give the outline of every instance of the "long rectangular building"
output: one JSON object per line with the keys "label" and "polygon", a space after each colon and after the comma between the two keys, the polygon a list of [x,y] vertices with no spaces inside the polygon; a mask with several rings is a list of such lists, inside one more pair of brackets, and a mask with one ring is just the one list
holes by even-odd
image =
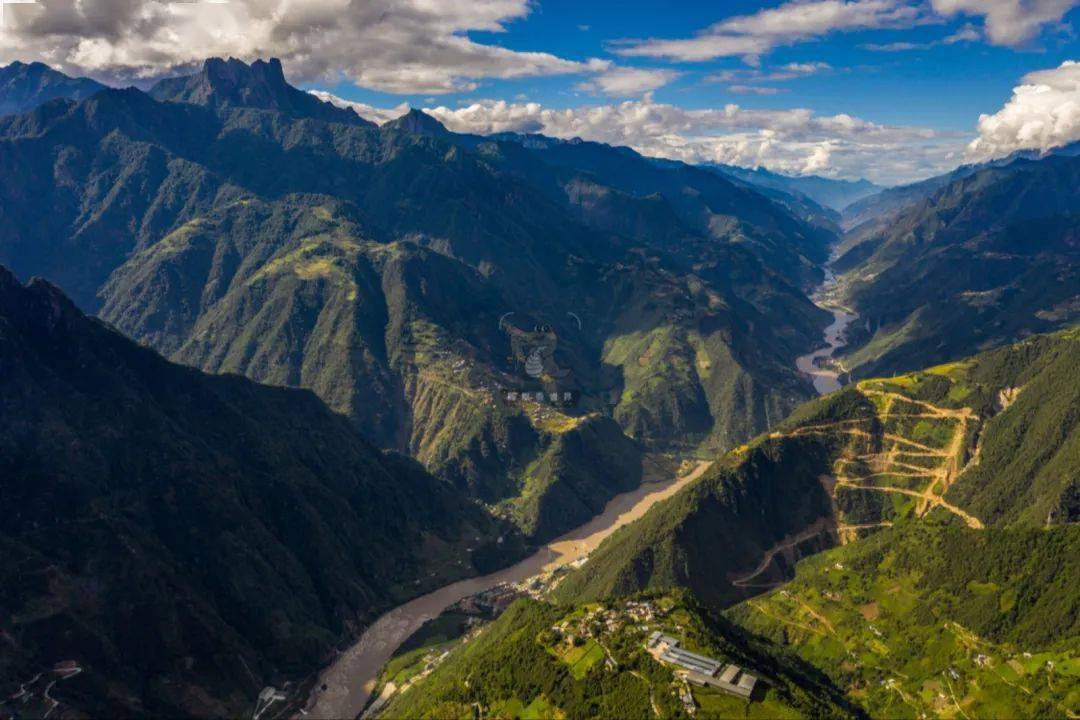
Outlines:
{"label": "long rectangular building", "polygon": [[661,660],[684,668],[693,672],[697,672],[712,677],[719,672],[721,665],[718,661],[677,647],[668,647],[661,656]]}
{"label": "long rectangular building", "polygon": [[736,683],[695,671],[686,672],[686,680],[700,686],[713,687],[743,698],[749,699],[752,695],[758,679],[751,674],[743,672]]}

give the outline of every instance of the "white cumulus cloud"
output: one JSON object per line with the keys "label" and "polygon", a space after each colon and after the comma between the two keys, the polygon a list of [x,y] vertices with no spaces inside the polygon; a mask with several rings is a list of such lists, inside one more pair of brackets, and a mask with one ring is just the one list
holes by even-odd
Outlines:
{"label": "white cumulus cloud", "polygon": [[945,16],[961,14],[985,17],[985,32],[988,39],[995,45],[1016,46],[1028,42],[1038,35],[1045,26],[1060,24],[1068,11],[1080,4],[1080,0],[931,0],[933,10]]}
{"label": "white cumulus cloud", "polygon": [[616,67],[597,75],[593,78],[578,85],[578,89],[595,94],[601,94],[613,97],[623,97],[638,96],[655,90],[668,84],[678,77],[680,73],[672,70],[624,67]]}
{"label": "white cumulus cloud", "polygon": [[410,109],[410,105],[406,102],[390,108],[383,108],[360,102],[347,100],[327,91],[319,90],[311,90],[311,94],[322,100],[344,108],[353,108],[362,118],[381,124],[397,118],[407,113]]}
{"label": "white cumulus cloud", "polygon": [[163,0],[40,0],[35,4],[7,5],[0,33],[0,57],[43,61],[63,69],[105,78],[128,79],[188,71],[209,55],[233,56],[248,60],[271,56],[282,58],[293,79],[326,81],[347,79],[365,87],[388,91],[429,94],[475,89],[482,78],[504,79],[604,71],[611,68],[609,60],[569,60],[550,53],[517,51],[470,39],[470,31],[505,32],[508,24],[529,14],[530,0],[230,0],[226,2],[174,2]]}
{"label": "white cumulus cloud", "polygon": [[1030,73],[1024,77],[1002,109],[995,113],[982,115],[978,122],[979,137],[968,146],[968,154],[971,159],[978,160],[1002,156],[1021,149],[1047,150],[1080,139],[1080,62],[1066,61],[1060,67]]}
{"label": "white cumulus cloud", "polygon": [[909,27],[928,20],[926,12],[918,5],[912,5],[902,0],[792,0],[777,7],[764,9],[752,14],[732,17],[716,23],[692,38],[631,41],[615,50],[622,55],[661,58],[679,61],[701,61],[730,56],[743,57],[756,64],[758,58],[777,47],[794,44],[834,32]]}
{"label": "white cumulus cloud", "polygon": [[[423,108],[453,131],[485,135],[502,132],[540,133],[561,139],[579,138],[634,148],[643,154],[695,163],[714,162],[751,167],[761,166],[793,174],[819,174],[850,178],[866,177],[882,184],[910,181],[947,170],[961,162],[966,139],[924,128],[882,125],[844,114],[821,116],[808,109],[752,109],[733,104],[718,108],[693,110],[645,99],[556,110],[534,102],[480,101],[454,108],[442,106]],[[360,104],[351,104],[361,115],[383,121],[389,117],[384,110],[381,115],[366,112]],[[324,99],[347,104],[326,94]],[[401,114],[403,107],[391,112]]]}

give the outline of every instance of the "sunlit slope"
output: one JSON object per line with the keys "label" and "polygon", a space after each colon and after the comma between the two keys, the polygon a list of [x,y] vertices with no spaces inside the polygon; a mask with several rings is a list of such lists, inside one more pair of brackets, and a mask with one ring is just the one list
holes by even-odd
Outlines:
{"label": "sunlit slope", "polygon": [[688,648],[743,666],[767,680],[749,711],[745,701],[712,689],[693,688],[699,718],[748,717],[754,718],[859,717],[859,713],[829,681],[771,643],[752,638],[717,614],[683,595],[650,599],[659,616],[645,623],[632,620],[623,601],[569,608],[530,600],[515,603],[498,620],[450,648],[450,654],[429,675],[417,677],[407,691],[397,696],[380,716],[386,718],[473,718],[478,711],[486,717],[524,718],[634,718],[687,717],[677,693],[685,684],[645,651],[645,642],[650,631],[658,629],[676,633]]}
{"label": "sunlit slope", "polygon": [[749,631],[789,647],[839,685],[873,717],[932,717],[965,718],[1076,717],[1080,706],[1080,528],[976,530],[909,523],[801,562],[794,582],[735,607],[726,614]]}
{"label": "sunlit slope", "polygon": [[757,587],[775,585],[798,556],[897,524],[924,522],[977,529],[993,526],[1076,521],[1076,412],[1080,378],[1074,368],[1080,353],[1080,334],[1067,333],[1036,338],[962,362],[894,378],[864,381],[799,408],[779,429],[725,455],[702,479],[652,511],[641,521],[618,532],[593,554],[588,564],[568,577],[558,590],[563,599],[594,599],[652,589],[686,586],[702,597],[726,602]]}

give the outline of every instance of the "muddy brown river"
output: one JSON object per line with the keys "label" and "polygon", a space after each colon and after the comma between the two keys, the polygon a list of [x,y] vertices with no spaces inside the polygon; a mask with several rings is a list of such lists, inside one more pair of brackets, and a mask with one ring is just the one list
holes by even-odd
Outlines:
{"label": "muddy brown river", "polygon": [[401,644],[427,621],[434,618],[458,601],[506,582],[519,582],[570,563],[588,554],[617,529],[640,518],[657,503],[671,496],[704,473],[711,463],[701,461],[689,474],[658,482],[644,482],[638,489],[614,497],[601,513],[585,524],[552,541],[519,563],[491,574],[459,581],[396,607],[377,619],[361,636],[357,642],[345,651],[321,675],[316,687],[326,684],[326,690],[315,690],[305,710],[311,718],[356,718],[367,704],[381,669]]}
{"label": "muddy brown river", "polygon": [[821,396],[841,389],[840,372],[830,367],[818,367],[818,360],[831,360],[836,352],[847,344],[845,335],[848,326],[858,318],[857,314],[822,300],[836,284],[836,280],[831,271],[827,271],[825,282],[811,298],[819,307],[832,313],[834,320],[824,331],[825,347],[797,358],[796,366],[799,371],[811,378],[815,389]]}

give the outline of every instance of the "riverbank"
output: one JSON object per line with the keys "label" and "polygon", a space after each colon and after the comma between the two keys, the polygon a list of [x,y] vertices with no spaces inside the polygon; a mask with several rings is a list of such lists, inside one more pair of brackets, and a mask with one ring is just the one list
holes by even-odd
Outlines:
{"label": "riverbank", "polygon": [[841,380],[844,372],[834,359],[836,352],[847,345],[846,334],[847,328],[858,318],[858,314],[828,299],[837,282],[835,275],[827,269],[824,283],[811,295],[811,300],[819,307],[833,314],[833,322],[824,329],[823,337],[826,346],[795,359],[797,369],[812,380],[815,389],[820,396],[839,390],[844,386]]}
{"label": "riverbank", "polygon": [[356,643],[344,652],[321,674],[306,709],[311,718],[355,718],[368,702],[381,669],[399,647],[427,621],[436,617],[456,602],[504,583],[515,583],[569,564],[586,556],[617,529],[640,518],[657,503],[670,497],[702,475],[712,463],[701,461],[689,473],[666,480],[643,482],[637,489],[614,497],[605,507],[604,511],[583,525],[555,539],[527,558],[512,566],[484,576],[459,581],[397,607],[380,617],[364,632]]}

